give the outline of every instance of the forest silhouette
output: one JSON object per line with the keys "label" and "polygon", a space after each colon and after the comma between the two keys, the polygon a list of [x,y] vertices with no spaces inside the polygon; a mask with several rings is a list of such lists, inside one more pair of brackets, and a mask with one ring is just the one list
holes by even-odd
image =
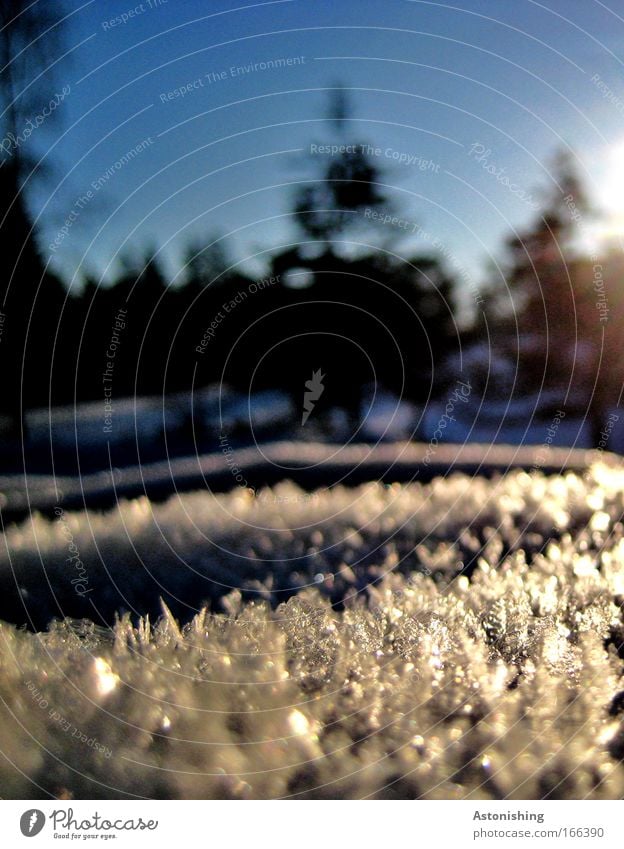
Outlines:
{"label": "forest silhouette", "polygon": [[[1,400],[8,445],[25,431],[26,410],[97,401],[112,411],[117,399],[142,396],[171,396],[213,385],[247,394],[276,390],[289,395],[299,420],[305,383],[318,369],[326,377],[319,412],[343,409],[355,434],[369,391],[381,389],[421,407],[444,393],[457,378],[472,380],[482,398],[501,399],[513,394],[545,393],[544,413],[566,404],[589,416],[597,445],[608,410],[617,405],[623,375],[619,354],[623,318],[621,255],[589,256],[576,248],[579,224],[592,215],[570,155],[560,155],[553,171],[553,187],[525,232],[507,239],[501,267],[473,298],[470,322],[459,311],[462,283],[435,248],[404,250],[396,224],[405,219],[419,221],[419,210],[405,210],[387,187],[382,170],[350,128],[350,106],[340,85],[329,86],[328,138],[336,152],[301,164],[301,172],[314,171],[297,185],[291,197],[292,244],[269,251],[266,272],[255,278],[241,271],[238,259],[228,255],[225,239],[213,236],[188,248],[182,284],[169,281],[158,261],[158,247],[128,257],[113,285],[88,277],[78,295],[47,268],[25,198],[27,175],[31,181],[38,170],[22,146],[6,151],[0,170],[0,238],[3,303],[1,347],[5,365],[5,385]],[[13,103],[19,67],[7,62],[1,78],[4,103]],[[453,365],[468,348],[484,353],[471,375]],[[30,104],[4,111],[5,133],[15,133]],[[22,41],[46,25],[24,6]],[[500,383],[488,357],[511,364],[511,382]],[[19,49],[20,38],[9,44],[6,26],[0,39],[5,58]],[[1,2],[2,22],[9,20],[11,4]],[[196,430],[190,413],[185,424],[188,439]]]}

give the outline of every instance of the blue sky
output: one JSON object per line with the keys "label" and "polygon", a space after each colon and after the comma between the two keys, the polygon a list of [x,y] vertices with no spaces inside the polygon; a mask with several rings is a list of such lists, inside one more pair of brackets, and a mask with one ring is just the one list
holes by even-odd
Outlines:
{"label": "blue sky", "polygon": [[[71,86],[54,123],[37,131],[31,142],[53,167],[31,201],[42,217],[44,255],[67,276],[112,271],[120,254],[150,243],[160,248],[168,270],[175,271],[187,243],[213,234],[226,235],[233,252],[251,268],[261,269],[263,253],[297,239],[289,214],[293,183],[315,174],[305,153],[311,142],[328,143],[338,139],[325,118],[327,88],[339,81],[350,91],[354,112],[346,136],[382,148],[376,161],[404,219],[416,222],[428,236],[406,236],[400,245],[406,253],[427,249],[436,237],[454,263],[467,268],[478,279],[511,227],[521,227],[535,214],[530,202],[553,180],[548,168],[558,147],[573,148],[594,199],[616,205],[612,191],[619,176],[615,151],[624,141],[624,113],[616,100],[624,101],[624,13],[594,0],[484,2],[464,0],[449,4],[403,0],[288,0],[251,4],[192,0],[70,3],[64,46],[71,56],[59,63],[55,87]],[[111,168],[116,169],[84,205],[53,253],[48,248],[79,199]],[[426,170],[391,159],[395,152],[440,166]],[[485,169],[485,164],[505,169],[515,193]],[[297,57],[288,67],[253,70],[254,64]],[[143,150],[120,168],[117,163],[143,142]],[[174,91],[202,80],[183,97]],[[470,149],[490,151],[481,161]],[[230,67],[252,68],[234,75]],[[115,16],[128,16],[123,23],[112,23]]]}

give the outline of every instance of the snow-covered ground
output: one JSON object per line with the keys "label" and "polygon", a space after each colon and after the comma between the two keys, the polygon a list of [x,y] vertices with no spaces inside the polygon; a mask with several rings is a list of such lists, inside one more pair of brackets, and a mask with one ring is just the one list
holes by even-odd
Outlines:
{"label": "snow-covered ground", "polygon": [[415,405],[407,401],[402,400],[390,393],[382,390],[375,393],[374,397],[368,402],[364,402],[361,407],[362,426],[360,430],[360,437],[372,441],[388,441],[415,438],[419,432],[420,416],[420,411]]}
{"label": "snow-covered ground", "polygon": [[[0,752],[0,782],[5,798],[56,797],[315,798],[624,798],[624,466],[613,454],[590,452],[590,426],[577,412],[559,416],[555,399],[542,396],[481,401],[477,393],[433,400],[422,409],[381,391],[362,411],[358,429],[347,409],[317,409],[303,429],[295,400],[277,391],[247,396],[208,389],[189,396],[116,401],[113,431],[104,431],[103,404],[28,414],[28,451],[42,456],[53,439],[57,473],[0,476],[4,530],[0,545]],[[615,410],[605,449],[624,451],[624,421]],[[81,476],[62,464],[79,449]]]}
{"label": "snow-covered ground", "polygon": [[[186,431],[194,437],[196,449],[201,453],[224,433],[230,441],[252,442],[278,438],[307,440],[312,433],[315,438],[335,442],[352,440],[374,442],[407,439],[427,441],[433,437],[448,400],[444,395],[421,407],[380,388],[362,403],[359,422],[354,425],[345,411],[338,408],[322,411],[310,419],[307,429],[300,426],[301,411],[285,392],[265,391],[248,395],[225,388],[208,387],[190,395],[115,400],[111,427],[105,428],[103,401],[71,407],[30,411],[26,416],[29,449],[54,445],[57,452],[98,450],[109,444],[113,448],[138,442],[145,447],[167,432],[169,452],[175,455],[178,434]],[[533,396],[489,398],[485,401],[475,390],[464,404],[455,404],[444,432],[444,440],[452,443],[541,444],[546,440],[562,393],[538,393]],[[582,418],[577,404],[562,420],[552,441],[554,445],[588,448],[592,445],[591,420]],[[610,433],[609,450],[624,453],[624,415]],[[605,410],[605,423],[610,415],[619,411]]]}
{"label": "snow-covered ground", "polygon": [[[425,484],[370,484],[308,493],[288,483],[254,494],[241,488],[223,496],[197,491],[155,506],[145,498],[121,503],[109,514],[62,512],[51,521],[40,516],[6,530],[0,546],[2,585],[16,590],[1,597],[1,617],[12,622],[47,621],[51,615],[81,617],[55,623],[47,633],[34,634],[0,625],[0,780],[5,798],[181,797],[186,798],[346,797],[475,799],[616,798],[624,797],[624,621],[624,472],[621,465],[598,463],[583,471],[549,476],[517,469],[493,479],[457,474]],[[132,612],[108,629],[114,610]]]}
{"label": "snow-covered ground", "polygon": [[192,415],[198,435],[206,428],[232,433],[245,427],[254,429],[263,433],[267,427],[279,425],[294,418],[295,412],[291,401],[285,393],[274,391],[259,392],[249,396],[228,389],[218,390],[209,388],[193,394],[183,394],[158,397],[122,398],[112,401],[111,425],[106,426],[104,402],[93,402],[58,408],[33,410],[25,414],[30,444],[50,442],[62,448],[75,448],[77,444],[87,447],[99,444],[133,442],[138,438],[147,441],[167,431],[173,433],[184,427],[186,418]]}
{"label": "snow-covered ground", "polygon": [[[445,440],[454,443],[475,442],[481,444],[531,445],[541,445],[549,438],[548,430],[551,426],[553,416],[543,417],[538,408],[532,407],[529,403],[525,405],[515,404],[507,411],[504,404],[500,402],[490,408],[486,406],[480,409],[474,406],[454,411],[456,421],[447,424],[444,435]],[[591,422],[579,416],[565,418],[558,426],[556,434],[548,444],[586,449],[592,447]],[[433,402],[427,406],[421,431],[423,439],[431,439],[436,431],[440,417],[445,413],[445,403]],[[624,449],[622,438],[618,430],[617,445]]]}

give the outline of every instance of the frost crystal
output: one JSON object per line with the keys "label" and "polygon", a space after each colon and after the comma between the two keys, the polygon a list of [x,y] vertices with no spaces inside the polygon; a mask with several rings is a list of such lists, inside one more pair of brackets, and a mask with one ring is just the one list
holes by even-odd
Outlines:
{"label": "frost crystal", "polygon": [[423,486],[370,484],[308,495],[285,483],[258,496],[191,494],[157,505],[122,503],[114,513],[68,516],[88,579],[92,604],[72,590],[65,546],[54,523],[39,516],[6,531],[0,547],[0,564],[8,589],[16,583],[20,593],[1,598],[0,642],[0,780],[5,798],[136,798],[482,798],[624,798],[624,620],[624,472],[595,465],[584,474],[553,477],[516,471],[494,481],[457,475]]}

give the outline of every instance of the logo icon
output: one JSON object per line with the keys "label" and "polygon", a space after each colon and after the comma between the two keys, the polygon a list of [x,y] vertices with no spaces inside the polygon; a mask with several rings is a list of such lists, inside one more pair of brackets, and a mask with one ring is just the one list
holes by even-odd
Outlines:
{"label": "logo icon", "polygon": [[23,813],[20,819],[20,828],[23,835],[27,837],[33,837],[40,833],[45,823],[45,815],[41,810],[35,809],[31,809]]}
{"label": "logo icon", "polygon": [[322,374],[320,369],[314,371],[311,379],[305,382],[306,392],[304,393],[302,423],[303,427],[314,409],[316,403],[320,398],[325,388],[322,382],[325,376]]}

